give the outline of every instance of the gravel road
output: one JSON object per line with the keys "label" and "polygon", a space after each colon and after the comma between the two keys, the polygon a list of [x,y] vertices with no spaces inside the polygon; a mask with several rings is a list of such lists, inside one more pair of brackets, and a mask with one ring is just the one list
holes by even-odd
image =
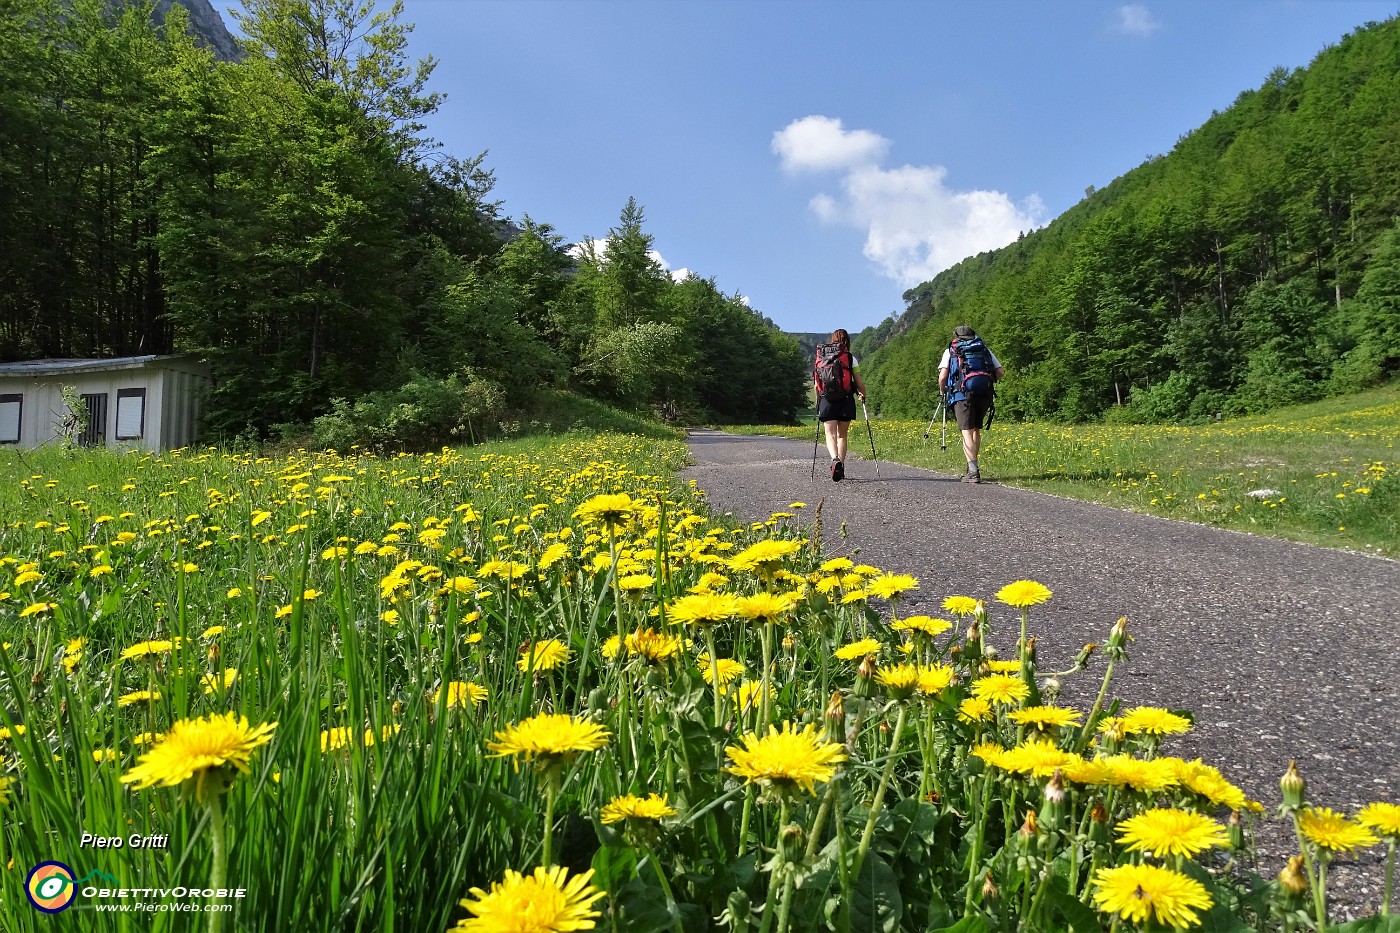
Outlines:
{"label": "gravel road", "polygon": [[[966,485],[954,476],[887,462],[849,459],[844,483],[832,483],[823,449],[812,480],[810,442],[696,430],[687,438],[694,464],[681,475],[698,483],[714,511],[759,520],[800,500],[808,506],[799,516],[808,523],[821,500],[825,552],[850,554],[885,570],[914,574],[921,582],[906,611],[939,615],[943,597],[960,593],[987,599],[1007,582],[1029,578],[1047,585],[1055,595],[1030,615],[1042,669],[1066,669],[1085,642],[1103,642],[1113,621],[1125,615],[1135,639],[1110,691],[1125,702],[1194,710],[1196,729],[1167,743],[1168,753],[1203,757],[1272,810],[1281,800],[1277,781],[1293,758],[1307,779],[1309,801],[1351,813],[1367,802],[1400,800],[1400,563],[1137,514],[996,484]],[[1334,862],[1328,883],[1340,915],[1353,916],[1378,910],[1382,848]],[[1259,872],[1272,878],[1297,845],[1278,825],[1261,827]],[[1086,675],[1066,680],[1062,703],[1089,708],[1103,670],[1097,662]],[[1019,628],[1019,613],[1004,607],[992,641],[1008,656]]]}

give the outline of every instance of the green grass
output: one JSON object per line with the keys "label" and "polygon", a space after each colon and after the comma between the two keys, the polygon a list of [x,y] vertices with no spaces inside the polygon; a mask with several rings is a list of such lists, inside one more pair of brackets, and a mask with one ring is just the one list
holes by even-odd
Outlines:
{"label": "green grass", "polygon": [[[465,917],[469,892],[550,862],[587,872],[600,892],[598,929],[622,933],[700,933],[726,924],[759,932],[944,929],[972,913],[969,929],[1046,931],[1109,925],[1091,906],[1098,873],[1131,858],[1111,841],[1114,824],[1166,802],[1215,820],[1249,806],[1227,761],[1216,771],[1167,756],[1170,741],[1127,718],[1100,735],[1100,717],[1119,709],[1109,690],[1114,665],[1127,660],[1128,632],[1116,625],[1095,657],[1043,659],[1039,677],[1025,636],[1038,634],[1045,587],[1022,580],[994,594],[928,593],[955,619],[902,618],[899,598],[919,581],[819,553],[799,507],[739,527],[705,514],[699,493],[674,478],[687,453],[675,439],[580,435],[528,438],[420,456],[287,452],[274,457],[191,449],[159,455],[49,449],[0,460],[0,866],[0,915],[5,931],[443,931]],[[174,912],[171,895],[81,896],[57,918],[29,908],[23,888],[32,867],[51,859],[128,889],[243,888],[229,915]],[[269,742],[247,750],[245,771],[175,754],[203,775],[204,797],[183,771],[163,770],[171,786],[133,787],[133,777],[176,745],[170,734],[228,713],[269,730]],[[552,750],[547,730],[534,759],[513,755],[505,733],[545,712],[607,735],[601,748]],[[1086,712],[1022,710],[1055,699],[1046,671],[1092,678],[1102,700]],[[603,808],[620,795],[664,795],[673,818],[604,823]],[[1222,905],[1263,882],[1177,860]],[[81,848],[80,835],[167,837],[168,848]],[[722,659],[743,671],[726,689],[705,680]],[[1066,768],[1063,797],[1045,794],[1047,763]],[[759,740],[778,725],[800,734],[774,751]],[[530,663],[532,644],[564,655],[558,667]],[[164,904],[161,912],[100,912],[101,905]],[[1030,812],[1041,814],[1034,847],[1019,832]],[[1080,758],[1094,734],[1112,762]]]}
{"label": "green grass", "polygon": [[[1203,426],[1127,425],[1064,425],[997,421],[983,436],[980,464],[984,479],[1135,511],[1316,544],[1400,558],[1400,396],[1398,384],[1358,395]],[[877,419],[873,425],[877,452],[881,458],[946,472],[962,473],[965,463],[956,426],[949,423],[947,451],[940,450],[941,425],[922,422]],[[815,429],[810,421],[802,427],[749,427],[742,430],[811,440]],[[864,425],[852,424],[851,450],[862,457],[869,451]]]}

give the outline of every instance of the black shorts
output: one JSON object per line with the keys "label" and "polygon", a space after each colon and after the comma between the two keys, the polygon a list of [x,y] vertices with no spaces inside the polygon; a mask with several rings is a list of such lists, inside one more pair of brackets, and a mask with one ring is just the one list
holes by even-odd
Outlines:
{"label": "black shorts", "polygon": [[856,399],[854,395],[830,401],[826,396],[818,395],[817,415],[820,422],[835,421],[850,422],[856,419]]}
{"label": "black shorts", "polygon": [[981,430],[985,418],[993,397],[989,394],[974,395],[954,403],[954,409],[957,423],[960,430]]}

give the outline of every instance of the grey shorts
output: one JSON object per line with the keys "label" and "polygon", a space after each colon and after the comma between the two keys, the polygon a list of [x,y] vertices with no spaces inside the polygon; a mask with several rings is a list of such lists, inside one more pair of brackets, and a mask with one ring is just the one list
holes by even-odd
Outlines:
{"label": "grey shorts", "polygon": [[972,396],[954,403],[954,410],[957,423],[960,430],[981,430],[988,410],[991,404],[992,398],[990,394]]}

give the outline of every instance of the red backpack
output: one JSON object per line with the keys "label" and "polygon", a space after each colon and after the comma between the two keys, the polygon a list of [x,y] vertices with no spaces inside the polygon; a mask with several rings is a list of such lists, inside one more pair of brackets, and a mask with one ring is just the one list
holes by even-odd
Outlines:
{"label": "red backpack", "polygon": [[817,346],[814,379],[818,393],[831,401],[839,400],[851,396],[853,380],[853,359],[848,349],[840,343],[828,343]]}

